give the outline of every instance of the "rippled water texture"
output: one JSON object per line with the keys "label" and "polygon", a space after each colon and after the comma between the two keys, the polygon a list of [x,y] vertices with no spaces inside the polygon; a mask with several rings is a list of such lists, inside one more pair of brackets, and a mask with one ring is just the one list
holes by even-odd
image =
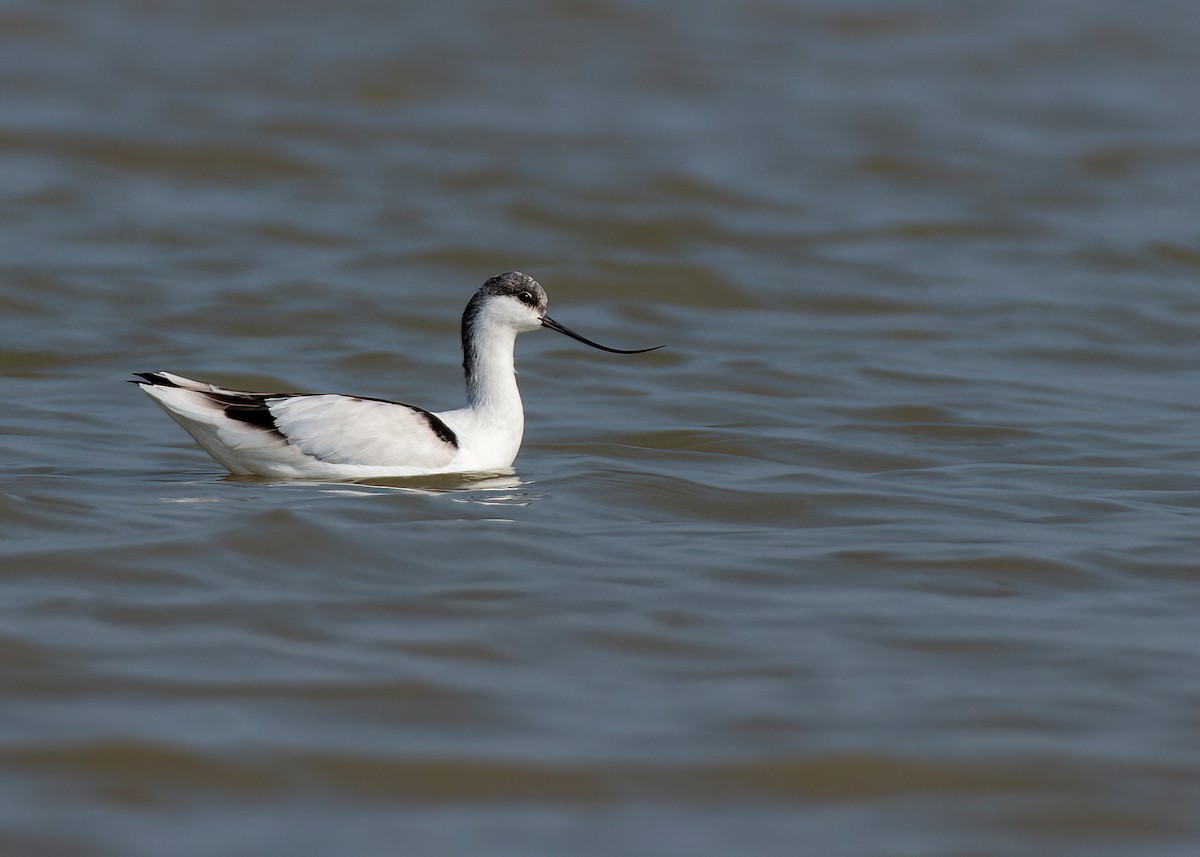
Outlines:
{"label": "rippled water texture", "polygon": [[[164,2],[4,4],[0,21],[0,854],[121,857],[227,855],[830,855],[1163,857],[1200,854],[1200,286],[1199,6],[1162,0],[1035,3],[654,2],[579,0],[503,3]],[[515,267],[546,284],[555,318],[608,344],[667,350],[617,358],[544,333],[519,342],[527,437],[512,478],[403,480],[368,485],[280,484],[229,478],[124,377],[163,368],[231,385],[356,393],[447,409],[461,403],[457,316],[479,282]]]}

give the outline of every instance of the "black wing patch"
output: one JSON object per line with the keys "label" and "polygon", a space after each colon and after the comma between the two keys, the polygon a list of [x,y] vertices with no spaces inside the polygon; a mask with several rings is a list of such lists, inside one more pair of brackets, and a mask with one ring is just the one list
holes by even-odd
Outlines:
{"label": "black wing patch", "polygon": [[228,418],[246,423],[277,435],[282,438],[287,438],[279,429],[270,410],[266,400],[245,403],[227,404],[224,408],[224,413]]}
{"label": "black wing patch", "polygon": [[425,417],[432,431],[437,435],[440,440],[457,449],[458,447],[458,442],[456,434],[438,417],[434,414],[419,408],[412,408]]}
{"label": "black wing patch", "polygon": [[270,410],[270,400],[282,397],[241,393],[233,394],[211,392],[203,392],[205,396],[217,403],[222,405],[225,416],[277,435],[286,441],[286,435],[280,431]]}

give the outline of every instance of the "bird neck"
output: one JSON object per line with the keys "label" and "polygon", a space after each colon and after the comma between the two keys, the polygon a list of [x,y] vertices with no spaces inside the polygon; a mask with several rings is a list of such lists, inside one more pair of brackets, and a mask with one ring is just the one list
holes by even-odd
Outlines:
{"label": "bird neck", "polygon": [[523,424],[523,410],[516,378],[514,355],[516,332],[507,326],[489,324],[485,318],[478,317],[468,322],[465,318],[463,331],[464,363],[469,407],[478,413],[488,415],[494,419]]}

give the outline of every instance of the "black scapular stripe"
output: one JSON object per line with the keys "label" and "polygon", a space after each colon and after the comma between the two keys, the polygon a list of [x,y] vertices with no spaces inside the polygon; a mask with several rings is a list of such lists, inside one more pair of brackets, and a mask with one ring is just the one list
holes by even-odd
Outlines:
{"label": "black scapular stripe", "polygon": [[432,413],[418,408],[413,408],[424,416],[430,427],[440,440],[457,449],[458,447],[458,442],[456,434],[438,417]]}

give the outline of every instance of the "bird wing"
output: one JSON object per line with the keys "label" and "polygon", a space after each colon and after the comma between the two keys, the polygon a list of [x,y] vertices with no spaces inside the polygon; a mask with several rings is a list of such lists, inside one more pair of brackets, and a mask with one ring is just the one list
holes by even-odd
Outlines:
{"label": "bird wing", "polygon": [[448,465],[458,451],[457,437],[436,415],[417,407],[401,403],[347,396],[326,394],[293,396],[280,398],[262,397],[261,401],[246,403],[244,415],[237,414],[238,404],[228,405],[226,414],[251,423],[261,409],[269,412],[273,429],[304,454],[331,464],[435,468]]}
{"label": "bird wing", "polygon": [[234,472],[269,472],[276,466],[293,469],[304,466],[302,456],[332,465],[403,468],[419,471],[436,470],[448,465],[458,453],[458,437],[439,417],[420,408],[402,403],[344,395],[268,393],[234,391],[164,372],[140,373],[138,383],[216,459]]}

